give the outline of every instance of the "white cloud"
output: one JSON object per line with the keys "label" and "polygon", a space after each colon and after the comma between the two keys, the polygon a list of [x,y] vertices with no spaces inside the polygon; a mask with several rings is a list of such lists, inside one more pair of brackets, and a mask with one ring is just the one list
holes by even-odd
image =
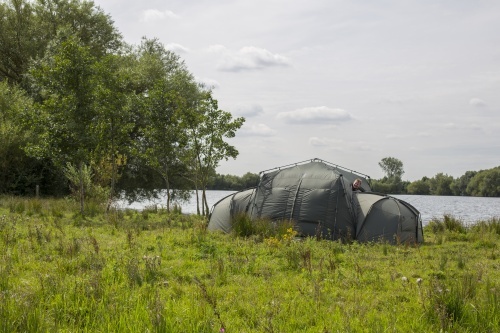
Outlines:
{"label": "white cloud", "polygon": [[310,137],[308,141],[309,145],[316,147],[335,147],[339,145],[339,144],[343,142],[340,140],[325,138],[314,137]]}
{"label": "white cloud", "polygon": [[486,105],[485,101],[481,100],[483,99],[476,98],[472,98],[469,102],[470,105],[477,107],[485,107]]}
{"label": "white cloud", "polygon": [[270,137],[276,135],[276,131],[264,124],[256,124],[252,125],[244,126],[239,132],[238,130],[238,135],[249,136],[253,136]]}
{"label": "white cloud", "polygon": [[166,49],[179,54],[182,53],[189,53],[189,49],[180,44],[174,43],[170,43],[165,46]]}
{"label": "white cloud", "polygon": [[248,104],[244,105],[240,105],[236,106],[233,110],[236,115],[246,117],[254,117],[258,115],[263,113],[263,108],[261,105],[255,104]]}
{"label": "white cloud", "polygon": [[281,55],[272,53],[268,50],[251,46],[247,47],[244,47],[237,52],[231,52],[225,48],[219,45],[208,48],[213,52],[223,52],[224,54],[223,58],[217,67],[219,70],[226,71],[235,72],[247,70],[259,70],[271,67],[275,67],[279,66],[286,67],[292,65],[289,59]]}
{"label": "white cloud", "polygon": [[282,112],[277,115],[277,118],[285,121],[291,123],[305,124],[318,123],[324,124],[326,122],[339,122],[348,121],[352,118],[349,113],[342,109],[334,109],[323,106],[319,107],[312,107],[304,108],[288,112]]}
{"label": "white cloud", "polygon": [[384,137],[387,139],[401,139],[405,137],[403,135],[395,134],[388,134]]}
{"label": "white cloud", "polygon": [[228,51],[228,50],[225,46],[218,44],[214,44],[205,49],[206,52],[213,53],[220,53]]}
{"label": "white cloud", "polygon": [[176,14],[173,12],[169,10],[162,11],[155,9],[149,9],[144,11],[143,10],[141,21],[146,22],[156,21],[168,19],[168,18],[175,19],[179,19],[180,17]]}

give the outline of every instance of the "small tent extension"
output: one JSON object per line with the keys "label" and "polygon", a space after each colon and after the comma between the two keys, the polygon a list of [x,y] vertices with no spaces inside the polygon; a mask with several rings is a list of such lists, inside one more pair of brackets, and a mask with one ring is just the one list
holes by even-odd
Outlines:
{"label": "small tent extension", "polygon": [[[234,193],[222,199],[213,206],[208,226],[208,230],[219,230],[230,232],[233,218],[238,214],[247,214],[252,220],[264,218],[271,221],[286,220],[295,222],[301,235],[306,236],[321,236],[328,239],[353,239],[363,242],[384,240],[391,243],[404,242],[423,243],[422,223],[420,213],[408,203],[390,196],[370,192],[369,177],[360,173],[317,159],[261,172],[258,187]],[[352,192],[351,184],[357,178],[361,179],[364,192]]]}

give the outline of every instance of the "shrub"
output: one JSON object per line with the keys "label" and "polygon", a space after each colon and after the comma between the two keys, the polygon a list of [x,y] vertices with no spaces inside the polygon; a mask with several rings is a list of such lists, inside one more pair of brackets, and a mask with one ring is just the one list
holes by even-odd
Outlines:
{"label": "shrub", "polygon": [[296,232],[294,232],[295,228],[295,223],[292,221],[271,221],[268,219],[257,219],[253,220],[246,214],[237,214],[232,221],[232,230],[234,234],[240,237],[247,237],[255,235],[259,236],[263,239],[265,239],[273,237],[279,239],[283,239],[288,237],[292,234],[291,229],[293,232],[293,236],[295,236]]}
{"label": "shrub", "polygon": [[461,233],[466,233],[467,229],[463,221],[460,220],[448,214],[445,214],[443,220],[446,230]]}
{"label": "shrub", "polygon": [[426,225],[425,229],[435,234],[441,233],[445,231],[449,231],[464,234],[467,232],[467,228],[464,223],[464,222],[448,214],[444,214],[443,219],[433,219]]}
{"label": "shrub", "polygon": [[492,219],[485,221],[480,221],[471,226],[471,228],[470,228],[472,232],[481,233],[495,233],[500,236],[500,218],[492,218]]}

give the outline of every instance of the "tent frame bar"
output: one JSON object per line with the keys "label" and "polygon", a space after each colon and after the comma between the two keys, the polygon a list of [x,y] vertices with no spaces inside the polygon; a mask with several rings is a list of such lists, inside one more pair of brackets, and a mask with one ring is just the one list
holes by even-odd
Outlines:
{"label": "tent frame bar", "polygon": [[318,158],[313,158],[313,159],[301,161],[301,162],[292,163],[290,164],[265,170],[259,172],[259,175],[262,175],[264,173],[275,170],[280,170],[280,169],[307,163],[312,162],[321,162],[337,168],[343,170],[356,174],[360,175],[369,180],[372,179],[367,175],[357,171],[347,168],[341,166]]}

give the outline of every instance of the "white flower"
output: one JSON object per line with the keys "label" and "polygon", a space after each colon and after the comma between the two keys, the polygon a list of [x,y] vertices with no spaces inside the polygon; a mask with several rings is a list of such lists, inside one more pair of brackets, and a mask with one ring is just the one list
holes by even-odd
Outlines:
{"label": "white flower", "polygon": [[408,278],[404,276],[401,278],[401,279],[403,283],[408,283]]}

